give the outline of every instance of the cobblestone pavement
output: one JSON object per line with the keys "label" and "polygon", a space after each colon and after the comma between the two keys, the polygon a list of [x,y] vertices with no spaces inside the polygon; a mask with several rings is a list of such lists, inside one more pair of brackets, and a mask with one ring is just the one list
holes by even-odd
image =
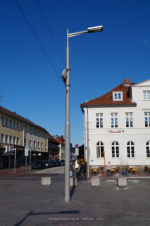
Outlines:
{"label": "cobblestone pavement", "polygon": [[123,225],[127,226],[134,225],[150,225],[150,204],[149,200],[150,192],[150,179],[128,179],[128,189],[119,189],[117,186],[117,182],[116,178],[101,178],[101,187],[91,187],[91,180],[81,180],[76,188],[71,188],[71,202],[67,203],[64,202],[64,176],[62,175],[52,176],[52,186],[41,186],[41,175],[36,174],[28,175],[24,176],[22,175],[14,177],[0,177],[0,226],[36,226],[59,225],[57,226],[66,225],[76,225],[80,226],[89,225],[119,226]]}

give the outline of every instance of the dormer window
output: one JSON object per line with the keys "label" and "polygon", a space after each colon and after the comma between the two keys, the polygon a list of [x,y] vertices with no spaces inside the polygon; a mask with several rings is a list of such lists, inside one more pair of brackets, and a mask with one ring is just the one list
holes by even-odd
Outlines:
{"label": "dormer window", "polygon": [[113,92],[113,101],[123,101],[123,92],[121,91],[119,92]]}

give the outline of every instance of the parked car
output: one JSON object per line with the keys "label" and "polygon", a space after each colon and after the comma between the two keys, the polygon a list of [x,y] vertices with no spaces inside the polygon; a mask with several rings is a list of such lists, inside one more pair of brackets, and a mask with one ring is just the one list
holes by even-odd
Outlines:
{"label": "parked car", "polygon": [[49,160],[44,160],[46,164],[46,168],[48,168],[53,167],[51,165],[51,161]]}
{"label": "parked car", "polygon": [[32,169],[45,169],[46,167],[46,162],[41,160],[37,161],[32,164]]}
{"label": "parked car", "polygon": [[56,160],[57,164],[57,166],[61,166],[61,161],[60,160]]}
{"label": "parked car", "polygon": [[61,160],[61,164],[62,166],[65,165],[65,160]]}
{"label": "parked car", "polygon": [[57,162],[53,160],[51,160],[51,165],[52,167],[57,166],[58,166]]}

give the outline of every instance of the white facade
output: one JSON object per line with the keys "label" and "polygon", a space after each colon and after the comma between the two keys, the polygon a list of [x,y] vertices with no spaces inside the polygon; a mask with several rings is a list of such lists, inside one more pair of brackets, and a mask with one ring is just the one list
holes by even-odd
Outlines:
{"label": "white facade", "polygon": [[[129,92],[128,94],[131,100],[131,104],[117,104],[117,102],[122,101],[124,91],[120,90],[120,94],[122,92],[120,100],[115,101],[116,104],[112,105],[112,104],[106,106],[101,104],[96,106],[88,104],[88,132],[87,129],[87,105],[81,105],[84,115],[84,131],[85,153],[85,158],[87,161],[87,131],[89,134],[89,165],[98,165],[103,166],[104,164],[103,149],[105,152],[106,165],[110,161],[112,165],[119,165],[122,158],[125,163],[125,161],[130,165],[139,165],[141,166],[150,165],[150,100],[150,80],[144,82],[132,85],[123,85],[126,86],[130,86]],[[96,125],[96,116],[98,116],[99,125],[100,127],[100,119],[102,127],[97,128]],[[119,92],[112,90],[112,98],[114,98],[114,92]],[[116,121],[118,128],[113,124]],[[113,117],[117,119],[115,119],[111,121]],[[129,123],[127,123],[127,119]]]}

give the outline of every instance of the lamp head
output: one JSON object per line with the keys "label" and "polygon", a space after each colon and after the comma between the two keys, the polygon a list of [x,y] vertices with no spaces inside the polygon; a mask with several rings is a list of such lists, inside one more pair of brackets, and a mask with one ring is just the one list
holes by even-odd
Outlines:
{"label": "lamp head", "polygon": [[103,26],[95,26],[97,27],[92,27],[88,28],[88,33],[100,32],[103,31]]}

